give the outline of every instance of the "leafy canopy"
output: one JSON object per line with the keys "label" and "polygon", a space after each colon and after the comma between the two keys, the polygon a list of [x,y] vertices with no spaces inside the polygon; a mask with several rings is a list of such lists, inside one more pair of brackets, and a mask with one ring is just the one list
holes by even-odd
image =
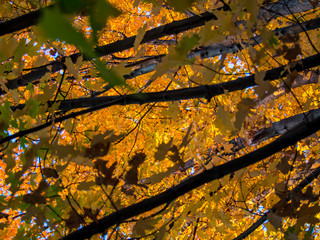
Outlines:
{"label": "leafy canopy", "polygon": [[320,59],[319,26],[319,1],[304,0],[255,1],[251,0],[174,0],[117,1],[113,0],[23,1],[0,1],[1,20],[0,25],[0,93],[2,97],[0,105],[0,230],[0,239],[7,239],[111,239],[242,239],[250,234],[251,239],[315,239],[319,237],[319,152],[318,135],[320,110],[319,71]]}

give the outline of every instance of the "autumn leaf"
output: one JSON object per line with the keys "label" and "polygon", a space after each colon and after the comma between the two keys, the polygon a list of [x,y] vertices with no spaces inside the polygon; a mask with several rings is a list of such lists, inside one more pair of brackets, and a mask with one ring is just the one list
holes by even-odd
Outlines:
{"label": "autumn leaf", "polygon": [[146,183],[155,184],[160,182],[165,178],[171,175],[172,173],[176,168],[176,166],[172,167],[169,167],[166,171],[156,174],[152,175],[151,177],[146,180]]}
{"label": "autumn leaf", "polygon": [[273,86],[270,82],[266,81],[264,81],[265,76],[266,72],[257,72],[255,75],[255,82],[257,85],[256,89],[255,90],[257,93],[259,98],[262,99],[269,95],[277,89],[277,88]]}
{"label": "autumn leaf", "polygon": [[289,159],[286,157],[283,158],[282,157],[279,163],[278,162],[277,169],[279,170],[284,174],[289,174],[287,173],[291,170],[291,166],[288,161]]}
{"label": "autumn leaf", "polygon": [[245,119],[248,115],[248,114],[252,113],[251,108],[255,105],[255,101],[251,99],[244,99],[237,105],[238,110],[236,114],[236,118],[234,124],[234,125],[237,130],[241,130],[242,126],[243,123]]}
{"label": "autumn leaf", "polygon": [[270,211],[267,215],[269,221],[275,229],[282,229],[282,218],[279,216],[278,216],[271,212]]}
{"label": "autumn leaf", "polygon": [[87,56],[91,58],[95,58],[96,56],[94,49],[90,43],[86,40],[82,34],[78,32],[73,28],[71,24],[56,7],[49,10],[45,10],[43,14],[42,20],[40,21],[39,26],[46,35],[50,38],[55,39],[57,38],[63,41],[67,41],[68,43],[73,44],[79,47]]}
{"label": "autumn leaf", "polygon": [[134,226],[133,230],[133,234],[137,236],[141,236],[145,235],[146,231],[148,230],[152,230],[154,228],[153,225],[150,224],[150,220],[146,219],[147,220],[138,220]]}
{"label": "autumn leaf", "polygon": [[138,172],[136,168],[133,168],[129,170],[126,174],[125,179],[127,183],[132,184],[137,184],[138,180]]}
{"label": "autumn leaf", "polygon": [[133,156],[129,162],[129,165],[133,167],[131,168],[138,168],[146,159],[146,154],[142,152],[138,152],[140,153],[137,153]]}
{"label": "autumn leaf", "polygon": [[[45,1],[0,1],[0,186],[0,239],[79,239],[90,238],[131,239],[135,238],[174,239],[240,238],[265,239],[317,239],[319,226],[319,138],[319,70],[320,60],[319,21],[320,1],[279,0],[267,1],[153,0],[69,0]],[[247,228],[254,231],[248,235]]]}
{"label": "autumn leaf", "polygon": [[189,143],[191,140],[189,137],[190,137],[190,135],[193,124],[191,123],[187,130],[187,131],[184,137],[183,138],[181,143],[178,148],[181,149],[182,147],[186,147]]}
{"label": "autumn leaf", "polygon": [[137,184],[138,182],[138,167],[145,161],[146,157],[146,155],[142,152],[138,153],[136,153],[129,162],[129,164],[131,168],[126,174],[125,179],[127,183],[132,184]]}
{"label": "autumn leaf", "polygon": [[71,210],[69,214],[68,220],[67,218],[65,221],[65,225],[66,223],[67,228],[71,229],[79,227],[80,225],[84,223],[84,222],[81,216],[76,212],[74,211],[76,210]]}
{"label": "autumn leaf", "polygon": [[97,157],[101,157],[106,155],[107,154],[108,154],[110,147],[110,142],[103,143],[101,142],[93,145],[85,150],[85,157],[87,157],[91,159],[93,159]]}
{"label": "autumn leaf", "polygon": [[155,153],[154,157],[156,157],[154,158],[160,161],[164,160],[164,159],[171,147],[173,142],[173,138],[167,143],[164,142],[160,144],[159,145],[156,152]]}
{"label": "autumn leaf", "polygon": [[54,178],[58,178],[59,176],[56,170],[51,168],[43,168],[42,171],[45,176],[49,178],[51,177]]}
{"label": "autumn leaf", "polygon": [[218,104],[218,107],[217,116],[214,122],[216,126],[222,133],[226,133],[226,131],[231,131],[232,133],[235,129],[234,124],[232,123],[230,114],[225,111],[222,105]]}
{"label": "autumn leaf", "polygon": [[182,11],[191,7],[191,5],[196,1],[194,0],[168,0],[168,2],[173,8],[174,6],[174,9],[178,11]]}
{"label": "autumn leaf", "polygon": [[34,192],[36,193],[27,194],[23,196],[23,200],[25,203],[34,204],[45,204],[46,202],[46,198],[43,196],[39,194],[41,193]]}

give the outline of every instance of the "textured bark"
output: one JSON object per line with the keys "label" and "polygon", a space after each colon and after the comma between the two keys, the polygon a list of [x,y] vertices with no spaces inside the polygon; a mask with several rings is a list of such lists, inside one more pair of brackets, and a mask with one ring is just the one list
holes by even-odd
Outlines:
{"label": "textured bark", "polygon": [[[290,88],[292,89],[306,85],[311,84],[315,84],[319,82],[320,75],[319,70],[314,70],[316,71],[307,71],[303,72],[303,74],[297,76],[297,77],[293,82],[291,87]],[[256,104],[255,108],[259,107],[260,106],[265,105],[279,98],[290,91],[287,90],[289,90],[287,86],[282,82],[278,85],[278,90],[269,94],[262,99],[257,101]]]}
{"label": "textured bark", "polygon": [[[214,85],[208,85],[199,87],[152,93],[142,93],[123,96],[108,96],[104,97],[69,100],[61,101],[60,108],[67,109],[74,109],[79,107],[78,104],[82,104],[80,107],[89,107],[89,108],[60,117],[55,118],[54,121],[52,119],[43,124],[36,127],[21,131],[0,139],[0,144],[8,142],[12,140],[43,129],[50,126],[54,123],[62,122],[68,119],[73,118],[105,108],[118,105],[141,104],[153,102],[160,102],[173,101],[197,98],[206,98],[209,100],[214,96],[224,94],[226,90],[229,92],[240,90],[250,87],[255,86],[254,75],[246,77],[240,78],[236,80]],[[320,53],[301,60],[293,67],[289,68],[291,73],[294,69],[299,72],[316,66],[320,65]],[[267,81],[271,81],[287,75],[288,71],[283,67],[279,67],[266,72],[264,80]]]}
{"label": "textured bark", "polygon": [[288,118],[286,118],[277,122],[272,123],[272,127],[264,128],[258,131],[255,135],[252,141],[252,144],[255,144],[259,142],[264,141],[273,137],[286,133],[288,130],[293,128],[298,125],[302,122],[305,121],[311,121],[316,118],[320,117],[320,109],[315,109],[309,111],[305,113],[298,114]]}
{"label": "textured bark", "polygon": [[[197,87],[180,89],[176,90],[158,92],[133,94],[124,96],[108,96],[88,98],[83,98],[61,101],[59,108],[64,111],[80,108],[84,108],[95,107],[100,105],[107,104],[121,98],[123,99],[115,104],[119,105],[142,104],[156,102],[163,102],[183,100],[198,98],[207,98],[209,101],[212,97],[226,93],[225,91],[231,92],[244,89],[249,87],[256,86],[255,79],[255,74],[245,77],[241,77],[235,80],[218,84],[201,86]],[[320,53],[301,60],[291,69],[291,71],[295,70],[299,72],[320,65]],[[283,66],[267,71],[264,80],[266,81],[270,81],[284,77],[288,74],[288,71],[284,71],[285,67]]]}
{"label": "textured bark", "polygon": [[[205,13],[178,21],[173,22],[150,30],[145,33],[142,43],[145,43],[153,41],[165,36],[175,34],[201,26],[205,25],[205,22],[217,18],[214,14],[207,12]],[[279,16],[279,14],[284,15],[292,14],[288,10],[284,8],[284,2],[288,2],[289,6],[293,6],[291,12],[295,13],[312,9],[312,5],[305,3],[307,0],[303,0],[303,6],[299,8],[295,5],[300,5],[299,0],[279,0],[278,2],[266,5],[261,8],[259,15],[262,21],[271,17],[275,18]],[[22,86],[25,86],[29,83],[38,80],[48,72],[55,72],[61,70],[64,66],[65,57],[60,60],[51,62],[52,70],[50,70],[47,65],[39,68],[12,80],[9,80],[7,84],[8,89],[15,89]],[[130,37],[113,43],[98,47],[96,49],[98,56],[104,56],[132,48],[135,40],[135,36]],[[266,18],[266,11],[271,9],[277,9],[278,15],[274,14],[269,16]],[[80,55],[79,53],[68,56],[75,62]],[[228,8],[228,7],[216,9],[219,10],[228,10]],[[4,90],[0,88],[0,94],[5,94]],[[143,69],[140,73],[146,73]],[[146,70],[150,72],[150,69]],[[1,23],[0,28],[1,30]]]}
{"label": "textured bark", "polygon": [[[230,40],[226,40],[220,43],[214,44],[207,47],[203,47],[196,49],[192,51],[188,54],[187,58],[193,58],[199,56],[203,59],[206,58],[213,57],[228,53],[235,53],[244,49],[250,46],[254,46],[263,42],[260,36],[256,36],[251,38],[248,42],[238,42],[230,43]],[[295,35],[303,32],[312,30],[320,28],[320,18],[315,19],[286,27],[274,30],[275,35],[279,38],[288,35]],[[131,79],[138,76],[154,71],[157,65],[162,59],[165,55],[155,57],[151,57],[151,58],[136,62],[136,64],[131,64],[126,66],[129,67],[134,66],[139,68],[133,70],[130,74],[122,76],[126,79]]]}
{"label": "textured bark", "polygon": [[273,212],[271,213],[275,213],[278,208],[284,204],[290,201],[294,195],[299,193],[302,189],[311,184],[313,180],[317,178],[320,174],[320,167],[319,167],[315,169],[302,181],[292,190],[289,192],[287,197],[284,201],[280,201],[274,205],[271,209],[264,214],[253,224],[245,231],[238,236],[239,237],[234,238],[234,240],[240,240],[245,238],[259,227],[265,222],[268,220],[268,213]]}
{"label": "textured bark", "polygon": [[318,0],[318,2],[314,7],[310,2],[312,1],[308,0],[279,0],[279,1],[272,3],[266,5],[262,7],[258,14],[258,18],[260,19],[264,22],[268,22],[275,18],[279,17],[296,13],[301,13],[312,9],[320,6],[320,2]]}
{"label": "textured bark", "polygon": [[151,210],[164,204],[170,203],[180,196],[181,196],[194,189],[204,184],[220,178],[258,162],[276,153],[285,148],[294,144],[298,141],[314,133],[320,129],[320,117],[306,124],[304,123],[291,130],[277,139],[273,142],[263,147],[243,156],[216,167],[211,168],[202,172],[197,175],[187,178],[177,185],[168,189],[165,191],[155,196],[148,198],[137,203],[124,208],[102,218],[101,219],[73,232],[62,239],[64,240],[77,239],[87,239],[96,234],[105,232],[105,230],[126,220]]}
{"label": "textured bark", "polygon": [[[261,142],[280,135],[285,133],[289,131],[300,124],[304,121],[310,121],[315,119],[320,116],[320,108],[316,109],[289,117],[276,122],[273,122],[270,127],[260,129],[253,137],[253,139],[248,139],[244,140],[243,138],[239,137],[233,139],[225,143],[233,145],[232,149],[232,154],[234,154],[247,146],[259,143]],[[207,149],[206,163],[210,162],[212,156],[217,154],[223,152],[223,149]],[[195,165],[195,161],[192,157],[192,159],[187,160],[184,164],[183,168],[179,168],[182,172],[187,170]],[[218,156],[222,156],[225,154],[221,154]]]}

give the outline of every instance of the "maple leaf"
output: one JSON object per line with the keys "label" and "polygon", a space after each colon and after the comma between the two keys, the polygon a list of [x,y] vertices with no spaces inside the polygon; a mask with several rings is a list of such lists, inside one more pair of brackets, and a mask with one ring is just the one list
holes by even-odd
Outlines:
{"label": "maple leaf", "polygon": [[160,160],[158,161],[164,160],[164,159],[171,147],[173,142],[173,138],[171,138],[171,140],[167,143],[164,142],[160,144],[159,145],[156,152],[155,153],[154,157],[156,158],[154,159]]}
{"label": "maple leaf", "polygon": [[84,223],[83,219],[82,218],[79,214],[74,211],[76,210],[71,210],[69,214],[69,215],[68,219],[65,220],[66,226],[70,229],[76,228],[80,226],[80,225]]}
{"label": "maple leaf", "polygon": [[[248,236],[247,225],[252,222],[252,238],[317,238],[320,210],[317,204],[320,186],[318,165],[319,145],[317,133],[319,129],[319,70],[319,1],[297,0],[251,1],[140,0],[58,0],[54,2],[24,1],[0,1],[0,92],[1,96],[0,107],[0,197],[0,239],[55,239],[61,237],[68,239],[99,238],[101,233],[110,238],[185,238],[206,239],[210,236],[220,239]],[[269,211],[255,223],[252,214]],[[268,220],[265,228],[257,228],[263,219]]]}

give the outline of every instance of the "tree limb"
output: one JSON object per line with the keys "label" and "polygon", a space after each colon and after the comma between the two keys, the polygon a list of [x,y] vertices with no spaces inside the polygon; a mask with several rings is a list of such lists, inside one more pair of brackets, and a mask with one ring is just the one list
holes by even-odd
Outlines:
{"label": "tree limb", "polygon": [[298,141],[307,137],[320,129],[320,117],[308,123],[305,122],[281,136],[271,143],[250,153],[221,165],[220,166],[216,166],[197,175],[187,178],[177,185],[168,189],[165,191],[155,196],[148,198],[137,203],[124,208],[118,211],[104,217],[99,220],[71,233],[62,239],[63,240],[86,239],[98,233],[102,233],[107,229],[112,226],[120,223],[127,219],[134,217],[151,210],[157,207],[170,202],[190,191],[204,184],[223,177],[236,171],[249,166],[262,160],[272,155],[285,148],[294,144]]}
{"label": "tree limb", "polygon": [[[191,51],[187,56],[188,59],[198,56],[203,59],[212,57],[219,56],[226,53],[235,53],[244,49],[250,46],[256,46],[262,42],[261,36],[257,36],[250,38],[248,42],[242,42],[230,43],[230,41],[226,40],[220,43],[213,44],[209,46],[205,47],[201,47]],[[273,31],[275,35],[280,38],[287,35],[295,35],[307,31],[314,30],[320,27],[320,18],[316,18],[308,21],[297,24],[295,24],[283,28],[279,28]],[[135,63],[137,64],[130,64],[126,67],[137,66],[142,66],[123,76],[126,79],[131,79],[138,76],[154,71],[158,63],[162,61],[162,58],[167,55],[160,55],[156,57],[151,57]]]}
{"label": "tree limb", "polygon": [[[147,31],[146,32],[142,41],[141,44],[149,42],[168,35],[172,35],[198,27],[203,26],[205,22],[218,18],[212,13],[206,12],[199,15],[195,16],[181,20],[172,22],[152,29]],[[53,61],[28,73],[14,79],[7,81],[6,85],[8,89],[15,89],[21,86],[25,86],[29,83],[39,79],[49,72],[53,73],[63,69],[65,60],[69,57],[75,63],[81,53],[76,53],[69,56],[61,58],[61,60]],[[99,57],[109,55],[114,53],[119,52],[132,48],[134,44],[136,36],[132,36],[106,45],[100,46],[95,48],[96,52]],[[2,89],[0,89],[0,94],[5,94],[6,92]],[[222,8],[216,10],[224,10],[223,6]]]}
{"label": "tree limb", "polygon": [[[217,18],[214,14],[209,12],[205,12],[200,15],[195,16],[181,20],[172,22],[165,25],[148,30],[145,34],[141,44],[149,42],[168,35],[176,34],[198,27],[203,26],[206,22]],[[46,73],[50,72],[54,73],[62,69],[66,58],[70,57],[73,62],[76,62],[77,58],[82,54],[76,53],[69,56],[61,58],[61,60],[53,61],[46,65],[14,79],[8,81],[6,85],[8,89],[15,89],[19,87],[28,85],[28,83],[41,79]],[[299,0],[279,0],[278,2],[267,4],[260,9],[259,14],[263,23],[267,18],[268,21],[281,15],[287,15],[292,13],[283,7],[286,4],[291,7],[292,6],[291,12],[294,13],[305,11],[312,9],[312,5],[307,0],[303,0],[299,8],[300,2]],[[99,57],[108,55],[129,49],[133,47],[136,35],[128,38],[121,40],[102,46],[96,48],[96,51]],[[278,14],[273,14],[268,17],[265,17],[267,11],[276,11]],[[228,10],[228,8],[224,6],[215,10]],[[0,95],[7,93],[0,88]],[[1,30],[1,23],[0,28]]]}
{"label": "tree limb", "polygon": [[[72,118],[112,106],[119,105],[142,104],[154,102],[163,102],[183,100],[198,98],[205,98],[209,100],[213,97],[225,93],[225,91],[231,92],[245,89],[249,87],[256,86],[255,80],[255,74],[246,77],[242,77],[232,81],[226,82],[220,84],[208,85],[197,87],[151,93],[142,93],[120,96],[107,96],[96,98],[84,98],[61,101],[60,108],[62,110],[66,110],[89,107],[89,108],[50,120],[43,124],[36,127],[20,131],[14,134],[7,136],[0,140],[0,144],[1,144],[26,135],[43,129],[50,126],[52,124],[62,122],[70,118]],[[320,65],[320,53],[301,60],[292,67],[290,68],[290,72],[294,70],[301,71]],[[267,71],[263,81],[271,81],[286,76],[288,73],[284,66]]]}
{"label": "tree limb", "polygon": [[[140,93],[123,96],[123,101],[118,101],[117,104],[119,105],[142,104],[156,102],[163,102],[174,101],[198,98],[207,98],[209,101],[212,97],[226,93],[225,91],[231,92],[244,89],[250,87],[256,86],[254,73],[251,76],[241,77],[235,80],[218,84],[208,85],[190,88],[186,88],[175,90],[157,92],[147,93]],[[83,98],[64,100],[60,102],[59,110],[67,111],[78,108],[86,108],[105,104],[119,98],[119,96],[102,96],[104,97]],[[320,53],[301,60],[293,67],[291,67],[291,71],[295,70],[299,72],[320,65]],[[264,81],[270,81],[285,77],[288,73],[284,66],[276,68],[266,71]]]}
{"label": "tree limb", "polygon": [[[251,233],[254,231],[265,222],[268,220],[268,216],[267,218],[268,213],[272,212],[273,213],[277,210],[279,205],[284,203],[283,201],[280,201],[274,205],[270,210],[265,213],[254,223],[245,231],[238,236],[239,237],[234,238],[234,240],[240,240],[245,238]],[[285,203],[289,201],[290,201],[293,195],[300,191],[309,184],[320,175],[320,167],[314,169],[305,179],[298,184],[295,188],[290,191],[286,199],[285,198]]]}

